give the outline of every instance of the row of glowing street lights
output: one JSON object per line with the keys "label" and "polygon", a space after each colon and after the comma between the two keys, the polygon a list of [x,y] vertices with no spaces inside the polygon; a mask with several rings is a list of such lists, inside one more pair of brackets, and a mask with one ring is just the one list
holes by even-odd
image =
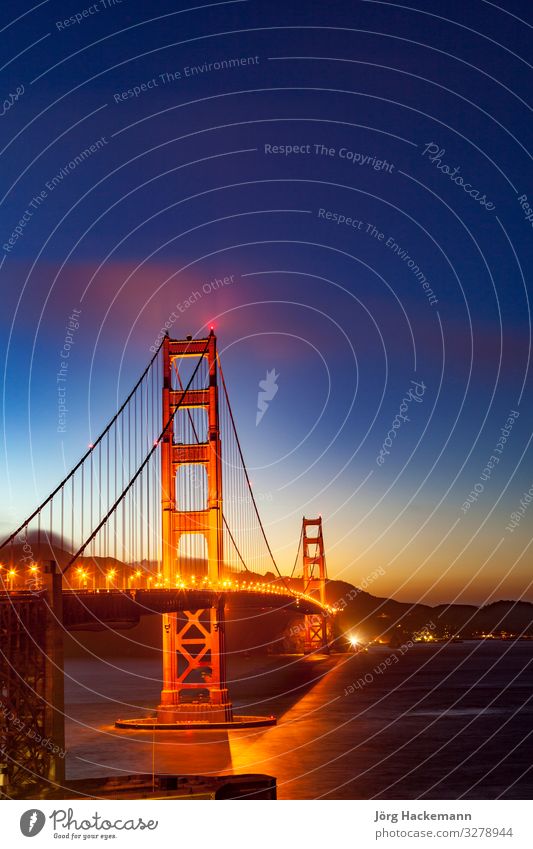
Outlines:
{"label": "row of glowing street lights", "polygon": [[[194,574],[186,580],[180,577],[176,577],[174,587],[171,587],[170,579],[159,572],[155,575],[140,569],[135,569],[127,578],[127,589],[141,589],[144,579],[145,589],[214,589],[228,591],[248,591],[287,596],[310,600],[316,603],[316,599],[308,594],[298,592],[281,586],[259,581],[242,581],[226,579],[214,583],[204,576],[198,580]],[[79,566],[74,569],[75,581],[79,590],[96,590],[96,572],[91,574],[86,567]],[[0,563],[0,583],[6,584],[8,590],[13,591],[15,584],[19,585],[24,575],[13,567],[9,568]],[[34,589],[42,589],[42,578],[39,565],[34,563],[27,568],[28,577],[24,582],[25,586]],[[104,574],[106,590],[119,589],[117,585],[118,569],[110,568]],[[327,604],[325,607],[329,613],[336,613],[336,608]]]}
{"label": "row of glowing street lights", "polygon": [[[31,564],[26,570],[6,566],[0,562],[0,584],[6,586],[8,590],[13,591],[16,585],[18,589],[30,589],[37,590],[42,589],[42,574],[39,565],[35,563]],[[90,573],[88,569],[82,566],[74,568],[75,582],[79,589],[88,589],[91,583],[91,589],[96,589],[96,573]],[[110,568],[104,573],[106,589],[115,588],[118,572],[116,568]],[[128,577],[128,588],[135,581],[140,582],[143,575],[143,570],[137,569]],[[153,576],[149,576],[147,580],[149,587],[153,579]]]}
{"label": "row of glowing street lights", "polygon": [[[42,575],[41,570],[38,564],[33,563],[25,569],[17,569],[13,566],[9,567],[0,562],[0,585],[4,585],[10,592],[16,588],[21,589],[39,590],[42,589]],[[79,589],[88,589],[90,580],[92,583],[92,589],[96,588],[96,577],[93,573],[92,579],[89,570],[80,566],[75,569],[76,580]],[[117,569],[110,569],[105,573],[106,585],[108,589],[113,585],[117,575]],[[142,570],[137,570],[128,580],[139,579],[142,575]]]}
{"label": "row of glowing street lights", "polygon": [[0,563],[0,586],[5,586],[9,590],[13,590],[16,583],[21,579],[23,579],[26,587],[30,589],[41,589],[42,585],[42,580],[40,570],[38,564],[32,563],[26,570],[26,578],[23,578],[24,570],[19,571],[13,567],[7,567],[2,563]]}
{"label": "row of glowing street lights", "polygon": [[[308,594],[299,592],[266,582],[253,581],[223,580],[213,583],[207,576],[197,579],[195,575],[191,575],[187,581],[180,577],[175,578],[174,588],[181,589],[213,589],[229,591],[250,591],[271,594],[281,594],[291,597],[295,596],[299,599],[305,599],[316,602],[316,598]],[[163,576],[161,572],[156,575],[145,573],[147,589],[171,589],[171,583],[169,578]],[[128,589],[140,588],[143,571],[138,569],[128,577]],[[117,569],[110,569],[106,574],[106,588],[115,581]],[[336,612],[336,607],[328,605],[324,605],[328,612],[332,614]],[[79,566],[77,573],[84,572],[83,568]],[[130,586],[137,581],[138,587]]]}

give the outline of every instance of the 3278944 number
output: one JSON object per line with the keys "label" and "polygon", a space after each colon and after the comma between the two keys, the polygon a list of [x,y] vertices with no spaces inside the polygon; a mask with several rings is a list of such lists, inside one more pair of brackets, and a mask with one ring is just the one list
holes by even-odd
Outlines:
{"label": "3278944 number", "polygon": [[462,836],[467,838],[472,837],[484,837],[488,838],[493,837],[513,837],[513,832],[512,828],[484,827],[465,827],[463,830]]}

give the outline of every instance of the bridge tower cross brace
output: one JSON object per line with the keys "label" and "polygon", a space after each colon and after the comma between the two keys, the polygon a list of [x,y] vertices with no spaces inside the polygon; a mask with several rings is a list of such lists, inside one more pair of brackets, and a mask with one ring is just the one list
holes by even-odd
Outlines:
{"label": "bridge tower cross brace", "polygon": [[[208,559],[207,577],[216,586],[223,569],[222,481],[221,447],[218,400],[216,338],[212,330],[208,339],[176,340],[165,337],[162,348],[163,372],[162,406],[163,422],[167,422],[179,404],[180,410],[204,408],[207,414],[207,441],[193,444],[175,443],[173,426],[167,429],[161,444],[162,510],[162,578],[173,587],[178,576],[178,550],[180,539],[184,534],[201,534],[206,539]],[[158,713],[158,722],[167,723],[194,720],[213,722],[232,720],[232,709],[226,683],[224,600],[221,596],[216,606],[163,615],[163,686]],[[180,509],[176,499],[176,480],[178,468],[189,465],[200,465],[205,468],[207,480],[207,502],[203,510],[192,511]],[[208,363],[209,383],[206,389],[172,388],[172,361],[186,357],[205,357]],[[208,698],[194,703],[189,700],[197,691],[207,691]]]}
{"label": "bridge tower cross brace", "polygon": [[[326,605],[326,582],[327,578],[324,543],[322,528],[322,517],[314,519],[303,518],[302,541],[303,563],[303,575],[304,593],[318,594],[322,605]],[[321,614],[305,615],[304,622],[305,627],[304,644],[304,653],[308,653],[327,650],[328,642],[326,616]]]}

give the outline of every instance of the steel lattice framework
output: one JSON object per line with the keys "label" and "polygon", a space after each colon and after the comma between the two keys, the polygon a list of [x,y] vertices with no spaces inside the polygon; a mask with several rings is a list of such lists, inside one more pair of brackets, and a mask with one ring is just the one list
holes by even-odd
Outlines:
{"label": "steel lattice framework", "polygon": [[[326,606],[326,584],[327,578],[325,552],[322,525],[322,516],[315,519],[303,518],[302,529],[303,571],[304,592],[311,595],[317,594],[322,605]],[[306,653],[321,651],[327,648],[328,642],[326,617],[321,613],[314,613],[305,616],[305,632],[304,649]]]}
{"label": "steel lattice framework", "polygon": [[57,626],[61,603],[60,576],[47,574],[45,581],[48,587],[40,591],[12,594],[0,592],[0,685],[1,697],[0,732],[2,760],[2,795],[12,798],[26,798],[28,794],[52,784],[61,784],[64,779],[64,758],[62,656],[60,645],[61,631]]}
{"label": "steel lattice framework", "polygon": [[[212,331],[207,340],[171,340],[166,336],[163,346],[163,421],[169,420],[179,408],[187,413],[192,430],[198,438],[198,430],[190,410],[204,411],[206,416],[205,440],[177,443],[176,427],[168,428],[163,437],[161,455],[163,579],[173,584],[178,573],[181,578],[180,544],[184,535],[200,535],[207,543],[207,577],[214,584],[220,580],[224,562],[223,547],[222,478],[221,445],[218,404],[216,338]],[[190,719],[200,719],[211,722],[232,720],[232,709],[226,684],[224,602],[213,607],[163,615],[163,687],[158,714],[159,721],[167,723]],[[205,358],[207,366],[207,386],[183,390],[180,378],[177,388],[173,388],[172,377],[180,374],[179,361],[187,358]],[[204,469],[206,481],[203,503],[192,503],[191,492],[177,498],[176,479],[180,469],[190,474],[190,469]],[[204,701],[186,699],[193,694],[200,695],[202,691],[208,696]]]}
{"label": "steel lattice framework", "polygon": [[[320,611],[334,612],[325,600],[325,560],[321,520],[304,520],[301,540],[304,544],[303,593],[280,573],[260,516],[237,431],[213,330],[206,338],[164,339],[124,402],[76,464],[48,496],[0,546],[1,728],[4,761],[0,771],[0,784],[15,796],[31,783],[60,781],[64,763],[62,672],[62,628],[127,627],[149,612],[162,615],[163,651],[163,690],[154,723],[161,727],[195,722],[235,724],[226,682],[225,603],[229,594],[239,594],[252,607],[287,609],[305,615],[306,652],[326,647],[326,626]],[[243,721],[271,722],[271,718],[239,717]],[[313,524],[319,529],[317,538],[309,534]]]}

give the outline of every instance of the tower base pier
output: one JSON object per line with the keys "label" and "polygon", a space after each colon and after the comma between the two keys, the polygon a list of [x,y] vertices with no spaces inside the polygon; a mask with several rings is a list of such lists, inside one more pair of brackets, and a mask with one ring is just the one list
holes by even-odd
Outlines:
{"label": "tower base pier", "polygon": [[233,711],[232,704],[228,698],[228,690],[217,692],[218,700],[212,698],[208,701],[201,701],[183,702],[176,704],[160,704],[157,710],[157,721],[166,724],[170,723],[191,722],[224,722],[231,723],[233,719]]}
{"label": "tower base pier", "polygon": [[249,728],[275,726],[277,721],[275,716],[263,717],[244,715],[234,715],[231,721],[211,719],[189,719],[181,718],[175,721],[161,721],[159,716],[153,716],[130,719],[116,719],[115,728],[130,730],[169,731],[174,730],[178,731],[183,730],[189,731],[194,730],[204,731],[209,730],[236,730]]}

